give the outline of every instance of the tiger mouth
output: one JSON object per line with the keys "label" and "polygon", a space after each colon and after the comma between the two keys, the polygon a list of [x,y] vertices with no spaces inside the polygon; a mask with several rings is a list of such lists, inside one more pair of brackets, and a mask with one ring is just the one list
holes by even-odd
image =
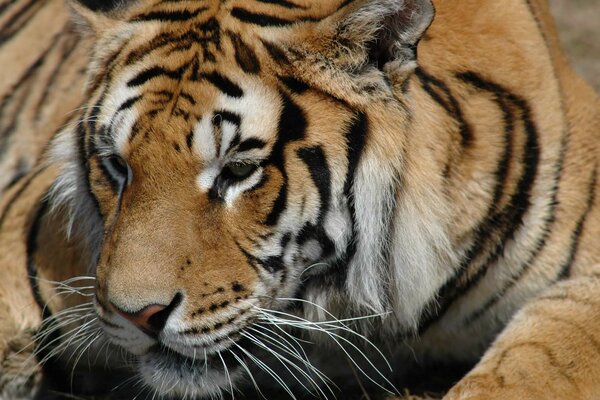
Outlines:
{"label": "tiger mouth", "polygon": [[189,357],[161,344],[156,344],[144,355],[138,357],[137,373],[146,387],[152,390],[162,398],[178,398],[182,396],[190,398],[211,398],[222,396],[222,392],[229,392],[233,389],[239,373],[239,365],[231,351],[221,351],[214,354],[207,354],[205,358],[203,350],[198,357]]}
{"label": "tiger mouth", "polygon": [[191,369],[208,370],[225,373],[225,366],[229,369],[236,369],[235,358],[230,351],[222,351],[211,354],[206,354],[202,351],[198,353],[197,357],[190,357],[162,344],[157,344],[151,348],[146,356],[160,360],[161,366],[168,369]]}

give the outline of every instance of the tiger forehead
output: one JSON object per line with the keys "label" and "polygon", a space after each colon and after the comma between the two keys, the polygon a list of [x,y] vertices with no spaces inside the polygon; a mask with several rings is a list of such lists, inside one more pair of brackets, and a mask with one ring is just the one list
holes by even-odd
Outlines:
{"label": "tiger forehead", "polygon": [[165,21],[169,23],[193,21],[197,18],[202,18],[208,15],[224,17],[231,17],[232,24],[238,22],[261,26],[283,26],[301,21],[316,21],[327,17],[340,9],[354,2],[353,0],[202,0],[198,1],[182,0],[160,0],[136,2],[132,11],[129,20],[133,22],[146,21]]}
{"label": "tiger forehead", "polygon": [[[188,146],[199,137],[216,136],[199,142],[204,143],[226,139],[235,143],[247,136],[264,135],[258,139],[267,143],[277,129],[274,119],[283,100],[282,91],[304,91],[308,86],[303,81],[292,78],[293,71],[281,67],[278,55],[278,36],[292,27],[307,22],[320,21],[351,2],[345,1],[309,1],[273,0],[233,1],[184,1],[162,0],[154,3],[136,3],[141,5],[129,10],[129,20],[133,28],[130,38],[108,64],[120,65],[108,74],[106,84],[113,88],[104,104],[107,125],[113,128],[113,141],[118,152],[126,154],[139,136],[168,138],[186,136]],[[202,156],[218,157],[223,155],[212,151]],[[253,127],[265,127],[259,132],[253,132]]]}
{"label": "tiger forehead", "polygon": [[[276,43],[280,37],[289,40],[289,28],[298,27],[298,32],[302,32],[303,23],[312,23],[320,21],[349,5],[352,1],[249,0],[239,1],[200,1],[163,0],[152,3],[141,2],[139,7],[129,11],[129,15],[126,19],[135,26],[134,31],[141,29],[144,37],[141,41],[133,40],[134,49],[129,52],[124,64],[129,65],[140,61],[151,55],[159,55],[163,57],[179,56],[183,53],[194,51],[199,52],[200,62],[217,63],[216,53],[225,53],[223,41],[228,38],[235,51],[235,59],[245,72],[255,73],[259,71],[256,51],[259,44],[272,55],[275,50],[269,47],[269,43]],[[146,35],[151,31],[157,34]],[[306,39],[303,34],[301,41]]]}

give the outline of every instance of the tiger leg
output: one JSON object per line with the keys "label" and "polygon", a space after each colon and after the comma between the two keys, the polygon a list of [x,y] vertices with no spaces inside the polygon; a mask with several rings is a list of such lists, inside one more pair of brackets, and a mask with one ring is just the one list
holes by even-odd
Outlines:
{"label": "tiger leg", "polygon": [[[38,363],[34,353],[35,346],[32,331],[27,330],[17,333],[9,338],[2,338],[0,345],[0,399],[12,400],[31,399],[38,390],[42,380],[42,372],[41,367]],[[6,318],[2,315],[0,319],[6,323]]]}
{"label": "tiger leg", "polygon": [[552,287],[530,302],[517,314],[475,368],[448,393],[444,400],[509,399],[531,400],[538,399],[598,399],[600,395],[600,277],[581,277],[559,283]]}
{"label": "tiger leg", "polygon": [[78,300],[72,296],[66,300],[56,294],[56,287],[48,282],[61,281],[80,274],[76,260],[80,258],[75,246],[67,242],[63,231],[52,219],[46,218],[42,220],[41,206],[48,190],[56,175],[56,169],[51,167],[36,169],[24,177],[0,198],[0,400],[32,399],[42,384],[43,372],[38,360],[45,346],[40,347],[35,338],[40,336],[45,312],[62,310],[69,306],[66,302]]}

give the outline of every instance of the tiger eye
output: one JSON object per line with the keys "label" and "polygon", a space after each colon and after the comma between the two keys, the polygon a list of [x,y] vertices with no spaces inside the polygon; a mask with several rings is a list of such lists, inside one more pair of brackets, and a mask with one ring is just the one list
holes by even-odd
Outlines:
{"label": "tiger eye", "polygon": [[234,162],[227,165],[226,167],[229,173],[230,172],[234,177],[242,179],[248,177],[256,170],[257,166],[252,164],[239,162]]}

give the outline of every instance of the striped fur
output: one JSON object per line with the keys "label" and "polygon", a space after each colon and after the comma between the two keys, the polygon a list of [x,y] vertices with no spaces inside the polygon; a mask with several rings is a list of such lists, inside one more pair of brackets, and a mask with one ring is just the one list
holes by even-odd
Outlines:
{"label": "striped fur", "polygon": [[[414,357],[421,363],[452,362],[473,363],[485,354],[473,371],[450,392],[447,398],[595,398],[600,393],[594,323],[598,252],[594,243],[598,227],[597,135],[600,124],[600,100],[570,69],[558,47],[555,31],[544,0],[460,0],[460,4],[423,0],[312,1],[308,0],[81,2],[15,0],[0,3],[0,60],[7,70],[0,78],[0,265],[4,271],[0,291],[0,327],[1,375],[13,374],[12,342],[34,351],[30,332],[86,298],[60,297],[48,282],[88,274],[95,275],[95,312],[88,324],[102,328],[97,347],[67,343],[67,354],[100,354],[101,345],[124,348],[136,357],[134,372],[159,395],[214,396],[231,390],[262,365],[244,369],[262,349],[247,335],[267,317],[287,313],[313,321],[346,318],[375,315],[352,326],[389,351],[404,372]],[[26,397],[38,384],[42,370],[32,365],[33,374],[0,385],[0,398]],[[339,364],[323,355],[319,348],[310,353],[311,363],[340,372]],[[140,315],[156,305],[166,309],[156,318],[140,323]],[[47,351],[56,368],[70,367],[74,357],[57,358]],[[286,375],[277,359],[266,362],[276,374]],[[41,333],[41,350],[54,337]],[[207,368],[192,368],[196,359]]]}

